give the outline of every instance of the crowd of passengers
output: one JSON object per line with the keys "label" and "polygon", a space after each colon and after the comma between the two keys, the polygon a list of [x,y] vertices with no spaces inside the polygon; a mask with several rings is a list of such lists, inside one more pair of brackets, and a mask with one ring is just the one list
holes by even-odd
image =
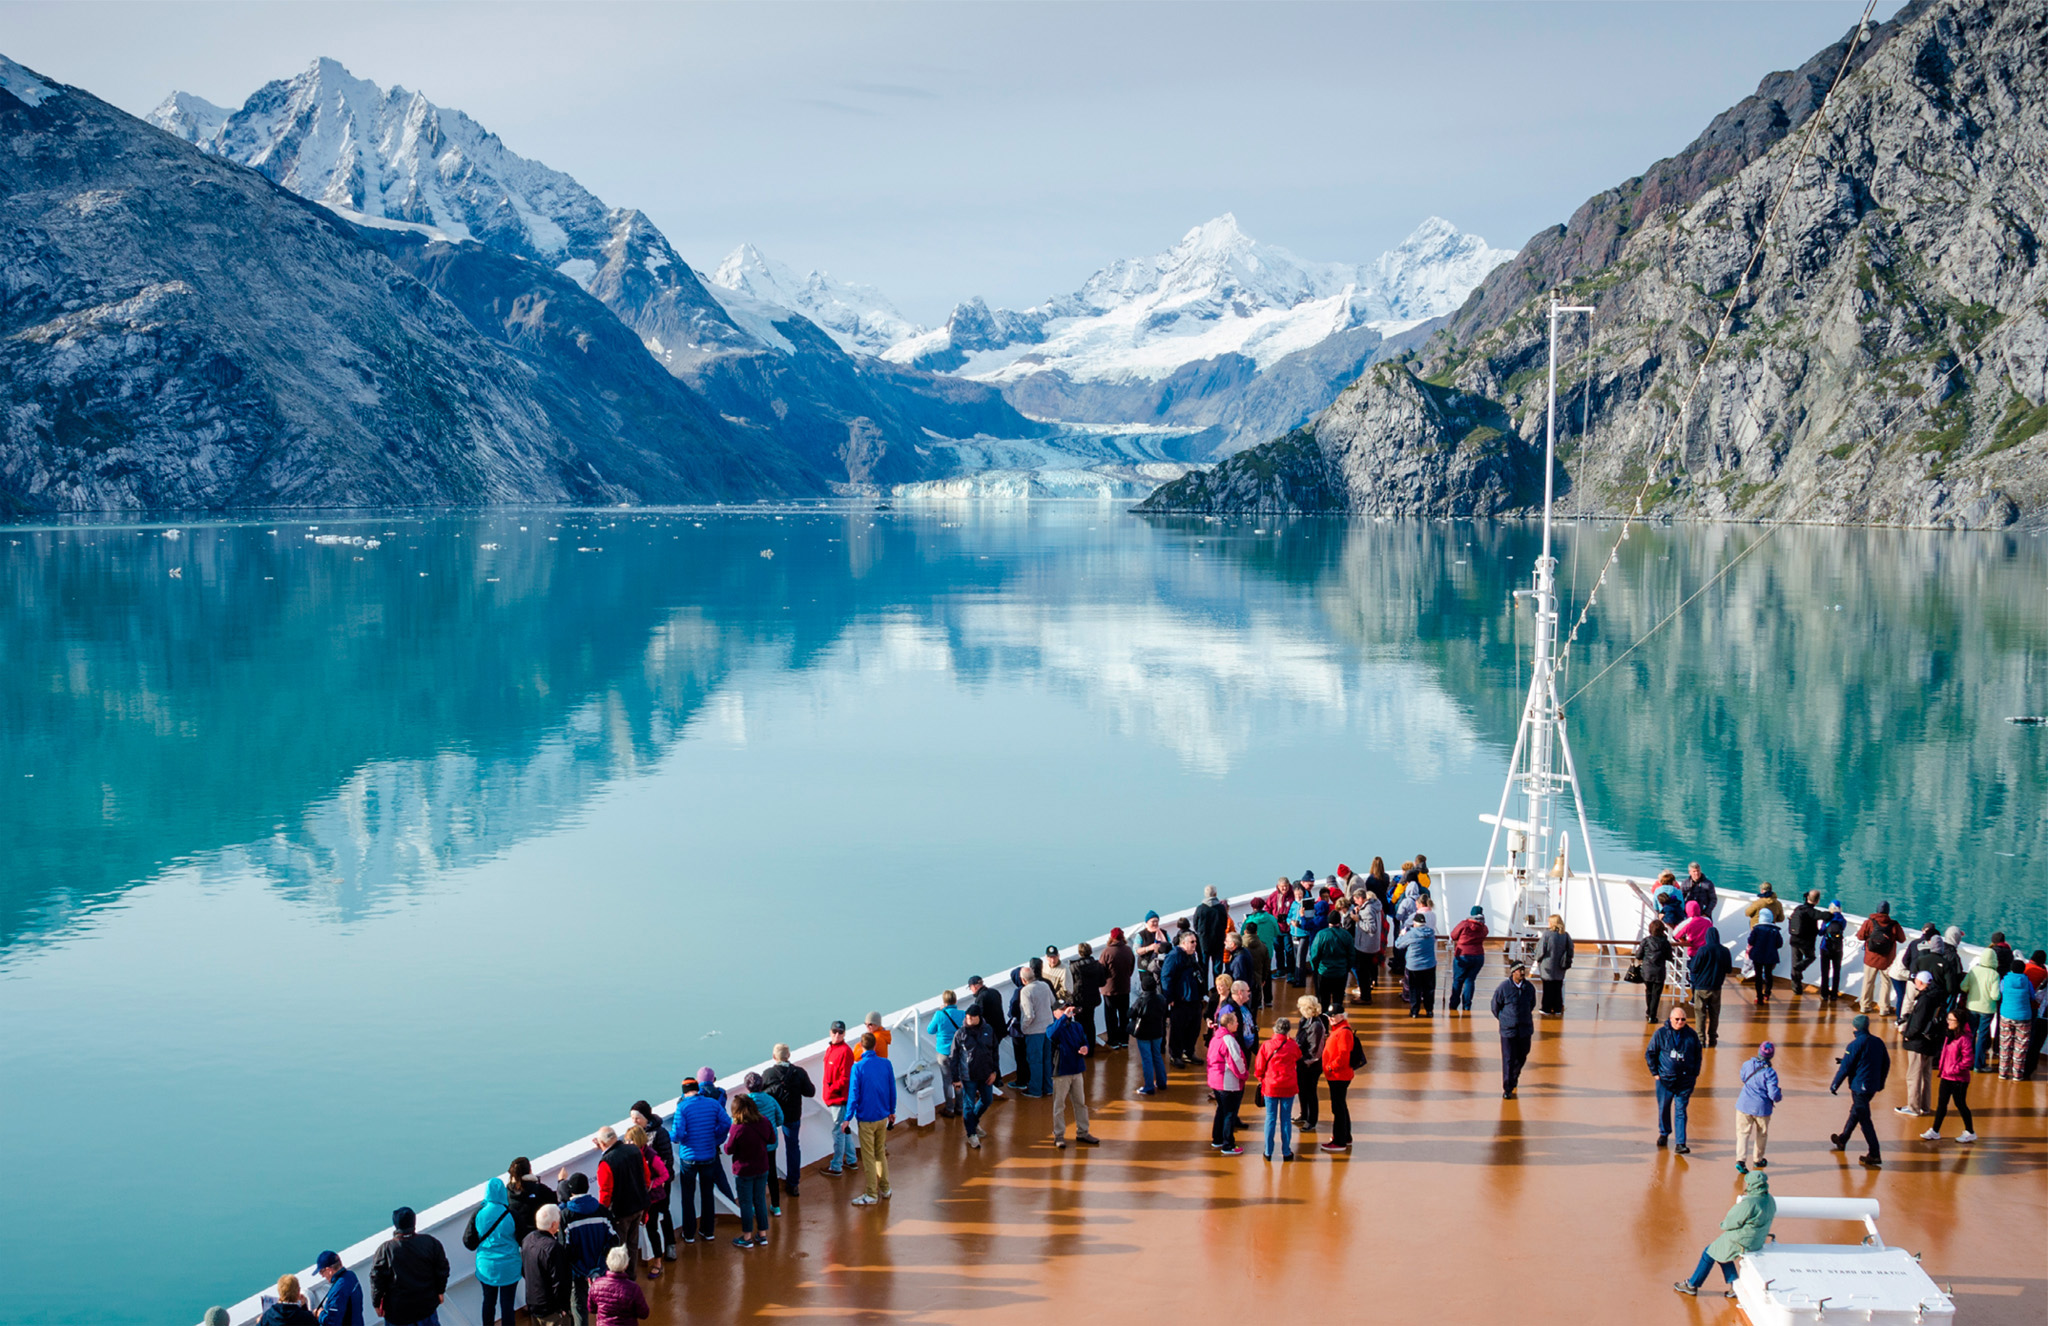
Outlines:
{"label": "crowd of passengers", "polygon": [[[1477,906],[1446,929],[1437,915],[1426,856],[1389,873],[1377,857],[1366,872],[1285,878],[1238,917],[1211,886],[1200,904],[1169,926],[1157,912],[1064,960],[1057,944],[1010,971],[1007,999],[979,976],[948,992],[923,1029],[937,1047],[938,1114],[961,1122],[966,1147],[983,1147],[985,1114],[1007,1092],[1052,1099],[1053,1145],[1094,1147],[1085,1081],[1092,1058],[1136,1047],[1142,1096],[1164,1093],[1189,1069],[1212,1104],[1209,1147],[1236,1157],[1246,1105],[1262,1110],[1264,1159],[1294,1162],[1296,1137],[1329,1129],[1318,1149],[1339,1156],[1353,1146],[1348,1087],[1368,1061],[1346,1013],[1394,986],[1411,1020],[1435,1016],[1440,958],[1448,958],[1447,1012],[1471,1014],[1493,936]],[[769,1066],[728,1093],[708,1066],[686,1081],[671,1115],[635,1101],[626,1131],[599,1130],[595,1178],[562,1170],[545,1182],[522,1156],[491,1182],[462,1235],[475,1260],[483,1323],[513,1323],[516,1300],[540,1326],[632,1323],[650,1313],[640,1278],[657,1279],[686,1245],[715,1246],[719,1194],[738,1210],[737,1249],[762,1249],[802,1175],[799,1126],[808,1099],[830,1112],[832,1150],[818,1174],[861,1177],[853,1206],[874,1207],[891,1198],[886,1141],[899,1107],[890,1032],[872,1011],[851,1040],[842,1021],[831,1024],[818,1082],[778,1043]],[[1960,1119],[1959,1144],[1977,1140],[1967,1094],[1974,1072],[2031,1078],[2048,1028],[2048,952],[2020,958],[2001,931],[1965,966],[1957,927],[1907,935],[1884,903],[1852,932],[1840,904],[1811,891],[1789,907],[1766,882],[1753,902],[1717,921],[1716,887],[1695,862],[1683,879],[1664,871],[1645,900],[1651,913],[1623,980],[1642,986],[1659,1146],[1690,1154],[1686,1112],[1707,1051],[1718,1046],[1726,983],[1739,972],[1756,1003],[1840,995],[1846,942],[1860,944],[1862,997],[1829,1090],[1850,1089],[1850,1114],[1830,1145],[1842,1152],[1860,1129],[1866,1167],[1883,1165],[1872,1105],[1893,1076],[1889,1039],[1871,1030],[1871,1016],[1892,1020],[1905,1059],[1902,1116],[1934,1118],[1920,1138],[1937,1143],[1951,1107]],[[325,1291],[317,1308],[295,1275],[281,1276],[260,1326],[363,1326],[370,1310],[391,1326],[437,1326],[450,1275],[446,1249],[401,1206],[364,1286],[331,1250],[315,1261]],[[1747,1189],[1679,1292],[1693,1295],[1716,1264],[1733,1285],[1735,1257],[1763,1245],[1775,1207],[1765,1174],[1771,1117],[1784,1096],[1768,1039],[1740,1065],[1735,1166]],[[1564,1016],[1566,982],[1579,947],[1554,915],[1485,1000],[1501,1037],[1502,1097],[1514,1100],[1539,1018]],[[999,1047],[1011,1045],[1014,1077],[1004,1079]],[[225,1310],[213,1308],[206,1326],[228,1326]]]}

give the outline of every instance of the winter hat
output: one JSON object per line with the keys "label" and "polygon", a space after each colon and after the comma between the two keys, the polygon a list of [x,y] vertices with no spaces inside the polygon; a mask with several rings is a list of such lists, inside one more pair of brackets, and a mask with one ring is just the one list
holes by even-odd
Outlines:
{"label": "winter hat", "polygon": [[649,1103],[643,1099],[634,1102],[630,1108],[629,1113],[637,1113],[650,1119],[655,1118],[655,1112]]}
{"label": "winter hat", "polygon": [[1881,901],[1877,909],[1877,913],[1888,915],[1890,905],[1888,901]]}
{"label": "winter hat", "polygon": [[1760,1058],[1769,1059],[1773,1057],[1775,1052],[1775,1047],[1773,1043],[1769,1041],[1765,1041],[1760,1045],[1758,1053]]}
{"label": "winter hat", "polygon": [[761,1091],[764,1085],[762,1075],[758,1072],[748,1072],[743,1079],[743,1084],[748,1093]]}
{"label": "winter hat", "polygon": [[1119,927],[1113,927],[1109,934],[1109,941],[1113,943],[1120,943],[1125,941],[1125,932]]}
{"label": "winter hat", "polygon": [[1851,1024],[1853,1029],[1860,1032],[1868,1031],[1870,1021],[1867,1015],[1859,1014],[1852,1018]]}
{"label": "winter hat", "polygon": [[1484,913],[1483,905],[1475,905],[1469,910],[1469,915],[1473,917],[1482,917]]}
{"label": "winter hat", "polygon": [[416,1215],[412,1208],[401,1206],[393,1211],[391,1221],[393,1229],[402,1233],[410,1232],[415,1228]]}
{"label": "winter hat", "polygon": [[1144,918],[1147,922],[1160,919],[1160,914],[1155,911],[1148,911]]}
{"label": "winter hat", "polygon": [[700,1084],[711,1085],[715,1083],[716,1075],[712,1067],[706,1066],[699,1069],[696,1076]]}
{"label": "winter hat", "polygon": [[217,1306],[207,1309],[203,1321],[203,1326],[229,1326],[230,1318],[225,1308]]}
{"label": "winter hat", "polygon": [[1830,901],[1830,910],[1839,911],[1843,908],[1839,899]]}
{"label": "winter hat", "polygon": [[320,1252],[315,1265],[316,1272],[325,1270],[331,1266],[340,1266],[342,1262],[337,1253],[331,1250]]}
{"label": "winter hat", "polygon": [[1352,873],[1351,869],[1348,865],[1340,863],[1337,869],[1337,878],[1342,879],[1349,878]]}
{"label": "winter hat", "polygon": [[1944,939],[1952,946],[1960,945],[1964,934],[1959,926],[1950,926],[1944,933]]}

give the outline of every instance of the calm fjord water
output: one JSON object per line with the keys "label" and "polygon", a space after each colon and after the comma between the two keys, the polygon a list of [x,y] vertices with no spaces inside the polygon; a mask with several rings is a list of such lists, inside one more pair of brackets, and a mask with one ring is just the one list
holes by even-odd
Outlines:
{"label": "calm fjord water", "polygon": [[[505,512],[188,525],[0,529],[0,1026],[0,1147],[26,1216],[0,1245],[0,1320],[179,1323],[490,1173],[567,1140],[705,1063],[731,1069],[853,1018],[1221,887],[1426,851],[1440,864],[1478,861],[1514,729],[1528,639],[1507,608],[1538,547],[1533,524],[1145,522],[1106,507],[1046,506],[760,513]],[[2048,734],[2004,719],[2048,710],[2048,540],[2020,535],[1786,530],[1572,706],[1603,868],[1645,870],[1698,857],[1724,885],[1817,886],[1859,911],[1888,896],[1903,915],[2046,943],[2039,870],[2048,856]],[[1580,684],[1755,538],[1753,527],[1639,530],[1596,611],[1571,683]],[[1612,527],[1564,526],[1560,578],[1583,595]],[[307,536],[377,537],[374,550]]]}

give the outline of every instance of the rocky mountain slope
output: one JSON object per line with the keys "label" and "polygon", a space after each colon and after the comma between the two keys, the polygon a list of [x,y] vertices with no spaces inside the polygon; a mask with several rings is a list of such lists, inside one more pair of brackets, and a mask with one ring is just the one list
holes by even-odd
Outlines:
{"label": "rocky mountain slope", "polygon": [[[480,250],[408,233],[364,229],[71,88],[0,58],[0,509],[13,511],[706,499],[825,491],[826,478],[781,447],[762,449],[650,360],[603,307],[567,279],[514,258],[511,273],[483,271]],[[386,247],[401,239],[412,251],[397,264]]]}
{"label": "rocky mountain slope", "polygon": [[727,255],[708,277],[710,285],[804,315],[850,353],[880,356],[892,346],[926,330],[906,318],[883,293],[871,286],[841,281],[816,268],[800,276],[791,267],[766,257],[753,244],[744,244]]}
{"label": "rocky mountain slope", "polygon": [[807,319],[812,311],[844,316],[825,289],[801,312],[746,289],[705,284],[646,217],[633,208],[609,208],[568,175],[521,157],[465,114],[437,106],[420,93],[356,78],[334,60],[320,59],[294,78],[267,83],[233,111],[176,92],[151,114],[151,121],[208,152],[249,166],[286,188],[366,225],[451,241],[468,240],[554,269],[602,301],[662,365],[749,432],[775,434],[810,466],[840,483],[903,482],[946,470],[946,454],[933,438],[1036,437],[1051,431],[1008,407],[996,390],[898,366],[873,365]]}
{"label": "rocky mountain slope", "polygon": [[[1798,144],[1855,33],[1790,73],[1773,74],[1678,155],[1585,203],[1567,224],[1538,234],[1422,344],[1365,376],[1307,429],[1155,492],[1146,510],[1342,510],[1418,514],[1485,514],[1525,509],[1540,499],[1546,302],[1551,292],[1598,309],[1566,345],[1560,371],[1562,502],[1567,511],[1614,514],[1631,509],[1647,480],[1646,511],[1688,517],[1991,526],[2048,515],[2048,293],[2041,280],[2041,237],[2048,221],[2039,165],[2048,155],[2048,0],[1914,0],[1861,44],[1806,160]],[[1729,299],[1737,314],[1688,411],[1678,411]],[[1746,289],[1742,269],[1789,172],[1794,183]]]}

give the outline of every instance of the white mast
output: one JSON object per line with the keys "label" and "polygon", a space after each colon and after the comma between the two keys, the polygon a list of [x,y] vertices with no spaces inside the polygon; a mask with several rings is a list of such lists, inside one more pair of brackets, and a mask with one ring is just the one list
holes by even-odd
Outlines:
{"label": "white mast", "polygon": [[[1498,811],[1479,818],[1494,825],[1480,887],[1484,899],[1502,830],[1508,831],[1508,879],[1516,888],[1507,930],[1511,938],[1533,939],[1554,911],[1562,913],[1570,836],[1557,823],[1558,795],[1569,787],[1595,896],[1599,896],[1599,879],[1556,686],[1555,649],[1559,616],[1554,584],[1555,558],[1552,553],[1558,321],[1561,314],[1592,313],[1591,307],[1562,305],[1553,291],[1549,308],[1549,379],[1546,436],[1542,551],[1536,564],[1534,588],[1515,590],[1516,599],[1531,595],[1536,600],[1532,674]],[[1508,807],[1519,791],[1524,813],[1521,819],[1508,818]]]}

